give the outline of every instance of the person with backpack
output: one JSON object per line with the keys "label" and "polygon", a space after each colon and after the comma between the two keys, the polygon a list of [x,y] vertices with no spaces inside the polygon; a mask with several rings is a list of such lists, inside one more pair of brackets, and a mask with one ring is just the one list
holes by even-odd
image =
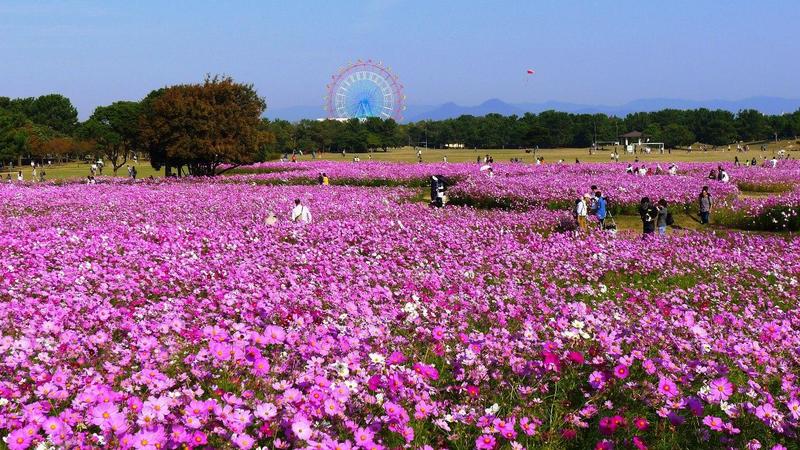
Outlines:
{"label": "person with backpack", "polygon": [[710,195],[708,186],[703,186],[703,187],[699,196],[699,210],[700,220],[701,224],[708,224],[709,220],[710,212],[712,208],[712,200]]}
{"label": "person with backpack", "polygon": [[667,203],[665,199],[661,198],[658,202],[656,207],[657,211],[657,216],[656,225],[660,236],[665,236],[667,226],[671,226],[674,222],[672,215],[667,206]]}
{"label": "person with backpack", "polygon": [[594,213],[597,218],[599,223],[599,227],[601,230],[605,229],[605,220],[608,214],[607,209],[607,203],[606,199],[602,196],[602,192],[596,189],[594,193],[595,197],[594,205],[595,205]]}
{"label": "person with backpack", "polygon": [[294,222],[311,223],[312,217],[310,211],[308,207],[302,204],[300,199],[295,199],[295,205],[290,214],[290,219]]}
{"label": "person with backpack", "polygon": [[648,197],[643,197],[639,206],[639,214],[643,224],[643,237],[654,233],[658,212]]}

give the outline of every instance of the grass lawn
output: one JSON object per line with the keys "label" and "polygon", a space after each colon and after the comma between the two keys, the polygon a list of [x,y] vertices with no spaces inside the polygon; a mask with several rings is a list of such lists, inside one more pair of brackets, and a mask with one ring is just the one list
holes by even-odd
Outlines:
{"label": "grass lawn", "polygon": [[[761,152],[756,145],[748,153],[737,153],[734,145],[732,151],[722,150],[709,150],[705,152],[694,150],[690,153],[685,150],[674,150],[670,153],[659,154],[655,152],[648,154],[626,154],[619,146],[620,162],[633,162],[638,157],[640,162],[693,162],[732,161],[737,154],[741,161],[755,157],[760,163],[763,155],[770,159],[776,149],[789,148],[794,158],[800,157],[800,147],[796,143],[790,148],[791,143],[786,141],[771,144],[766,152]],[[518,149],[422,149],[423,162],[441,162],[446,155],[448,162],[476,162],[476,157],[491,154],[496,162],[508,162],[512,157],[520,158],[523,162],[534,163],[535,155]],[[536,157],[543,157],[545,163],[554,163],[561,159],[566,163],[575,163],[576,158],[583,162],[610,162],[611,149],[598,151],[589,156],[589,149],[567,148],[541,149],[536,152]],[[403,147],[386,151],[379,151],[369,154],[356,154],[348,153],[346,157],[342,157],[341,153],[323,153],[317,155],[318,159],[337,161],[351,161],[354,156],[359,156],[363,162],[370,159],[377,161],[402,162],[417,162],[417,151],[412,147]],[[312,160],[310,155],[299,156],[299,160]]]}
{"label": "grass lawn", "polygon": [[[733,161],[737,154],[741,160],[755,158],[760,162],[763,156],[770,158],[778,149],[788,149],[793,158],[800,158],[800,145],[793,141],[780,141],[776,143],[770,143],[766,152],[761,152],[758,145],[750,146],[754,149],[746,153],[737,153],[733,145],[734,151],[719,150],[698,151],[672,150],[672,153],[659,154],[655,153],[634,155],[625,153],[619,148],[621,162],[633,162],[638,157],[640,162],[646,163]],[[533,153],[527,153],[523,150],[515,149],[422,149],[423,162],[441,162],[446,155],[448,162],[475,162],[477,157],[491,154],[496,162],[507,162],[512,158],[519,158],[524,162],[533,163],[535,158]],[[352,161],[353,156],[359,156],[362,161],[372,160],[380,161],[413,163],[417,161],[417,151],[412,147],[401,147],[384,152],[364,153],[357,154],[349,153],[343,158],[340,153],[322,153],[317,155],[318,159],[337,161]],[[590,156],[587,148],[560,148],[537,150],[536,157],[543,156],[545,164],[555,163],[562,158],[566,164],[575,163],[576,158],[583,162],[610,162],[611,149],[599,151]],[[64,164],[56,164],[46,167],[46,180],[58,179],[85,178],[90,172],[90,164],[81,162],[71,162]],[[150,176],[159,177],[164,176],[164,170],[157,171],[152,168],[148,161],[140,161],[136,166],[138,171],[137,178],[145,178]],[[31,180],[31,166],[23,165],[22,169],[25,180]],[[4,179],[9,172],[16,181],[16,166],[14,171],[0,170],[0,174]],[[126,177],[128,172],[124,166],[118,170],[117,176]],[[299,156],[300,161],[308,161],[312,159],[310,154]],[[111,176],[111,171],[107,165],[102,175]]]}
{"label": "grass lawn", "polygon": [[[87,163],[72,162],[64,164],[54,164],[50,166],[45,166],[46,180],[61,179],[84,178],[90,174],[91,165]],[[149,162],[146,161],[137,163],[137,178],[145,178],[152,175],[155,177],[164,176],[164,170],[157,171],[150,166]],[[15,166],[12,172],[5,168],[0,173],[4,180],[9,172],[15,182],[16,180],[16,175],[19,168]],[[30,182],[32,169],[29,165],[22,165],[24,179]],[[127,177],[127,168],[124,166],[117,170],[117,176],[123,177]],[[108,164],[103,171],[103,176],[112,176],[113,173]],[[42,169],[37,169],[37,172]]]}
{"label": "grass lawn", "polygon": [[[694,230],[707,229],[708,227],[701,225],[697,216],[683,213],[678,213],[673,211],[673,217],[675,221],[673,226],[667,228],[667,233],[674,233],[683,230]],[[642,233],[642,223],[639,215],[623,215],[614,217],[618,230],[623,232],[628,231]]]}

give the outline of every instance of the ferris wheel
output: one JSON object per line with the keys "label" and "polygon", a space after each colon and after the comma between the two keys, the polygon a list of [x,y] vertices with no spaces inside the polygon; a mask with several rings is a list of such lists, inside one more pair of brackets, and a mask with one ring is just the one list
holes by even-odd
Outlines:
{"label": "ferris wheel", "polygon": [[341,119],[377,117],[384,119],[392,118],[398,121],[402,120],[402,113],[405,108],[405,98],[402,85],[394,74],[380,62],[358,60],[341,69],[331,77],[331,81],[326,87],[325,108],[330,119]]}

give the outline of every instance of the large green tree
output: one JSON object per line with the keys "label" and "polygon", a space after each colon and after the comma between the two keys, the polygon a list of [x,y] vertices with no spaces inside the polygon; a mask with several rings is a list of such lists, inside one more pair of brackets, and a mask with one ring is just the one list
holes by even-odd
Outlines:
{"label": "large green tree", "polygon": [[139,139],[139,122],[141,114],[141,106],[138,102],[120,101],[107,106],[96,108],[91,117],[80,126],[79,135],[83,138],[95,142],[97,149],[111,162],[114,175],[120,167],[127,163],[129,155],[136,151]]}
{"label": "large green tree", "polygon": [[143,111],[140,123],[140,138],[143,146],[151,152],[151,163],[158,170],[163,165],[180,168],[186,166],[190,175],[216,176],[221,165],[226,164],[229,168],[256,161],[264,138],[261,128],[261,116],[267,105],[251,85],[237,83],[229,77],[207,77],[204,83],[172,86],[152,95],[143,104]]}

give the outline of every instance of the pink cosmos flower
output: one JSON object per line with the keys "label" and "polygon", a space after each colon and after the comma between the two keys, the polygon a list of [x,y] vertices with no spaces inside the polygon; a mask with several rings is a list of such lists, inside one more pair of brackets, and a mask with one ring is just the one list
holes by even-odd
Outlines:
{"label": "pink cosmos flower", "polygon": [[23,429],[19,429],[12,432],[7,436],[7,441],[9,449],[14,450],[24,450],[28,448],[31,442],[31,438]]}
{"label": "pink cosmos flower", "polygon": [[349,399],[350,391],[348,387],[343,383],[339,383],[332,385],[332,395],[337,401],[341,402],[345,402]]}
{"label": "pink cosmos flower", "polygon": [[632,441],[637,450],[647,450],[648,448],[642,439],[638,436],[633,436]]}
{"label": "pink cosmos flower", "polygon": [[268,403],[261,403],[257,405],[255,411],[254,415],[259,418],[265,420],[269,420],[273,418],[277,415],[277,409],[275,405],[271,403],[267,402]]}
{"label": "pink cosmos flower", "polygon": [[713,380],[709,385],[708,398],[710,402],[718,403],[721,401],[727,401],[729,397],[733,394],[733,385],[727,378],[723,377]]}
{"label": "pink cosmos flower", "polygon": [[642,362],[642,366],[644,370],[647,374],[651,375],[655,374],[657,369],[654,362],[650,359],[647,359]]}
{"label": "pink cosmos flower", "polygon": [[102,403],[93,408],[91,413],[92,419],[91,418],[92,423],[99,426],[103,426],[111,421],[112,417],[119,414],[117,407],[112,403]]}
{"label": "pink cosmos flower", "polygon": [[584,363],[585,359],[582,353],[577,351],[570,351],[567,356],[568,359],[573,362],[580,365]]}
{"label": "pink cosmos flower", "polygon": [[307,398],[310,403],[314,405],[320,405],[327,399],[327,395],[321,389],[317,388],[313,388],[308,392]]}
{"label": "pink cosmos flower", "polygon": [[288,403],[296,403],[302,400],[302,394],[299,390],[294,388],[290,388],[285,391],[283,395],[283,400]]}
{"label": "pink cosmos flower", "polygon": [[232,350],[230,346],[224,343],[219,343],[213,341],[209,343],[209,351],[216,360],[221,362],[230,361],[232,354]]}
{"label": "pink cosmos flower", "polygon": [[766,403],[759,406],[755,409],[755,414],[758,418],[767,423],[771,421],[776,420],[779,416],[779,414],[772,404]]}
{"label": "pink cosmos flower", "polygon": [[60,419],[51,417],[46,419],[42,426],[45,432],[49,435],[57,434],[61,432],[64,428],[63,423]]}
{"label": "pink cosmos flower", "polygon": [[595,389],[601,389],[605,384],[605,376],[602,372],[598,371],[594,371],[589,377],[589,384]]}
{"label": "pink cosmos flower", "polygon": [[436,327],[431,330],[431,335],[433,339],[437,341],[441,341],[444,338],[445,330],[443,327],[439,326]]}
{"label": "pink cosmos flower", "polygon": [[538,425],[542,422],[536,418],[532,420],[527,417],[520,418],[520,427],[526,435],[530,436],[534,436],[536,434]]}
{"label": "pink cosmos flower", "polygon": [[542,351],[543,364],[548,370],[552,370],[557,372],[560,371],[560,361],[557,355],[550,351]]}
{"label": "pink cosmos flower", "polygon": [[415,363],[413,366],[414,371],[423,376],[432,380],[439,380],[439,375],[438,371],[435,367],[421,363]]}
{"label": "pink cosmos flower", "polygon": [[476,439],[475,444],[476,448],[482,450],[492,450],[496,445],[496,439],[491,435],[486,434],[481,436]]}
{"label": "pink cosmos flower", "polygon": [[797,419],[795,420],[800,419],[800,402],[796,399],[792,399],[787,403],[787,407],[792,418]]}
{"label": "pink cosmos flower", "polygon": [[243,450],[248,450],[252,448],[255,442],[253,438],[246,434],[242,433],[235,436],[233,440],[234,444],[239,448]]}
{"label": "pink cosmos flower", "polygon": [[143,405],[143,402],[138,397],[134,396],[133,396],[129,398],[128,398],[127,402],[128,408],[132,411],[137,414],[140,412]]}
{"label": "pink cosmos flower", "polygon": [[421,401],[416,404],[414,417],[419,420],[426,418],[431,412],[431,406],[424,402],[425,401]]}
{"label": "pink cosmos flower", "polygon": [[402,416],[405,411],[401,406],[397,404],[390,401],[386,401],[383,406],[386,413],[391,419],[396,420]]}
{"label": "pink cosmos flower", "polygon": [[333,416],[338,415],[342,410],[337,401],[333,399],[327,399],[324,403],[323,408],[326,414]]}
{"label": "pink cosmos flower", "polygon": [[678,390],[676,385],[673,381],[668,378],[664,377],[660,377],[658,388],[658,392],[668,397],[673,397],[678,395]]}
{"label": "pink cosmos flower", "polygon": [[300,439],[306,441],[311,437],[312,431],[309,422],[305,420],[299,420],[294,422],[291,427],[294,434]]}
{"label": "pink cosmos flower", "polygon": [[638,430],[642,431],[646,431],[649,427],[649,423],[646,418],[640,417],[638,417],[633,420],[634,425]]}
{"label": "pink cosmos flower", "polygon": [[614,447],[613,442],[607,440],[603,440],[598,442],[595,446],[595,450],[613,450]]}
{"label": "pink cosmos flower", "polygon": [[361,446],[367,446],[372,443],[374,437],[374,433],[370,430],[365,428],[358,428],[354,434],[356,445]]}
{"label": "pink cosmos flower", "polygon": [[629,371],[628,367],[624,365],[617,365],[614,369],[614,374],[617,378],[622,379],[624,379],[628,377]]}
{"label": "pink cosmos flower", "polygon": [[711,430],[718,431],[722,431],[723,427],[723,422],[721,418],[713,416],[705,416],[703,420],[703,424],[707,425]]}
{"label": "pink cosmos flower", "polygon": [[270,367],[268,360],[262,357],[258,357],[253,362],[253,373],[259,376],[267,375],[269,373]]}
{"label": "pink cosmos flower", "polygon": [[206,434],[201,431],[196,431],[192,434],[191,441],[194,445],[199,446],[207,444],[207,438]]}
{"label": "pink cosmos flower", "polygon": [[330,441],[326,443],[327,445],[327,449],[332,450],[351,450],[352,448],[352,444],[348,441],[341,442],[335,441]]}
{"label": "pink cosmos flower", "polygon": [[132,444],[136,450],[154,450],[162,448],[164,443],[164,436],[162,430],[151,431],[143,430],[135,434],[132,439]]}
{"label": "pink cosmos flower", "polygon": [[286,334],[283,328],[278,326],[270,325],[265,328],[264,335],[268,344],[276,344],[281,343],[285,340]]}
{"label": "pink cosmos flower", "polygon": [[406,363],[407,359],[403,353],[398,351],[393,351],[390,355],[386,360],[387,364],[392,365],[400,365]]}

